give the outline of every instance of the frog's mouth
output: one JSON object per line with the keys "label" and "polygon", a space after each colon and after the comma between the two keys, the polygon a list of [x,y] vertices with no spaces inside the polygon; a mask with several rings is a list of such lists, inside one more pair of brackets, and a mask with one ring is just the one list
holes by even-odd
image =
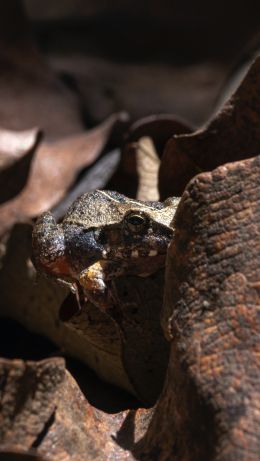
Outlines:
{"label": "frog's mouth", "polygon": [[136,255],[127,260],[127,265],[125,269],[124,275],[136,275],[144,277],[150,275],[154,273],[165,266],[166,256],[166,252],[160,254],[155,252],[151,254],[151,253],[145,256],[140,255]]}
{"label": "frog's mouth", "polygon": [[112,280],[129,275],[143,276],[149,276],[165,266],[166,254],[156,254],[158,255],[126,259],[112,259],[100,260],[82,270],[77,279],[84,290],[97,292],[97,289],[102,291],[105,287],[106,283]]}
{"label": "frog's mouth", "polygon": [[142,277],[148,277],[165,266],[166,253],[162,254],[158,254],[154,251],[151,256],[151,252],[144,256],[135,253],[133,257],[128,259],[105,259],[97,261],[93,264],[88,266],[78,274],[70,285],[75,296],[73,304],[70,296],[70,303],[64,302],[60,309],[59,316],[62,321],[68,321],[74,316],[79,314],[86,304],[89,299],[104,310],[106,310],[109,294],[103,299],[103,294],[109,290],[109,282],[120,277],[131,275]]}
{"label": "frog's mouth", "polygon": [[79,282],[84,286],[82,282],[86,277],[81,275],[88,273],[88,277],[92,277],[92,272],[96,274],[98,272],[102,277],[104,281],[111,280],[120,277],[128,275],[147,276],[154,273],[165,266],[166,256],[168,245],[166,245],[157,250],[151,248],[149,249],[144,249],[137,246],[130,249],[126,249],[122,247],[118,247],[113,249],[109,247],[109,251],[103,250],[101,258],[97,258],[93,263],[87,264],[78,272],[76,277]]}

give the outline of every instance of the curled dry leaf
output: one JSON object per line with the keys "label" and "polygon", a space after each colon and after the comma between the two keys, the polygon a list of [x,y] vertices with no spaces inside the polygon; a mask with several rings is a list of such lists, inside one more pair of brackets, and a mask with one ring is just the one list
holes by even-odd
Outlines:
{"label": "curled dry leaf", "polygon": [[26,183],[30,169],[35,150],[41,137],[41,132],[37,128],[25,131],[13,131],[0,129],[0,204],[11,199],[19,193]]}
{"label": "curled dry leaf", "polygon": [[[143,435],[150,420],[150,410],[126,411],[113,414],[108,414],[91,406],[68,371],[66,371],[63,359],[57,358],[52,358],[37,362],[25,362],[21,360],[10,360],[0,359],[0,388],[2,399],[0,438],[1,447],[7,451],[21,450],[31,452],[32,447],[39,457],[53,461],[70,460],[81,461],[87,459],[91,461],[100,461],[110,459],[133,460],[131,449]],[[34,459],[28,455],[28,461]]]}
{"label": "curled dry leaf", "polygon": [[167,144],[162,160],[159,177],[160,196],[163,199],[171,195],[181,194],[189,180],[199,172],[210,170],[224,163],[251,157],[260,151],[260,98],[259,94],[260,78],[260,57],[258,57],[253,64],[237,90],[215,118],[207,126],[191,134],[178,135],[173,137]]}
{"label": "curled dry leaf", "polygon": [[139,148],[139,163],[141,154],[138,143],[141,138],[148,137],[154,145],[157,153],[160,159],[165,145],[169,138],[175,134],[188,133],[192,130],[184,121],[178,119],[176,116],[168,114],[160,114],[158,115],[152,115],[141,119],[134,123],[129,129],[122,151],[121,161],[117,170],[111,179],[108,184],[108,188],[112,190],[119,190],[126,195],[132,197],[136,197],[139,183],[140,180],[137,165],[137,153]]}
{"label": "curled dry leaf", "polygon": [[40,362],[24,362],[20,360],[16,360],[10,361],[6,359],[0,359],[1,388],[2,402],[0,439],[2,448],[8,449],[12,448],[19,449],[36,447],[41,434],[51,425],[55,418],[56,406],[53,395],[59,388],[64,379],[65,370],[63,359],[56,359],[51,359]]}
{"label": "curled dry leaf", "polygon": [[160,453],[159,459],[177,459],[181,461],[218,460],[258,461],[260,451],[260,417],[258,406],[260,395],[260,368],[259,341],[260,329],[259,314],[259,242],[260,157],[224,165],[209,173],[200,174],[190,182],[181,200],[175,219],[175,236],[169,249],[167,265],[163,323],[166,334],[172,338],[171,352],[166,385],[154,415],[143,446],[148,459],[155,449]]}
{"label": "curled dry leaf", "polygon": [[111,116],[104,122],[96,128],[88,132],[66,137],[54,142],[44,143],[38,149],[32,162],[30,173],[25,187],[18,196],[0,206],[0,236],[16,222],[26,221],[51,208],[57,204],[64,196],[69,187],[71,186],[80,170],[95,161],[98,156],[102,151],[107,142],[112,130],[118,121],[125,121],[125,114],[119,113]]}
{"label": "curled dry leaf", "polygon": [[167,114],[157,114],[148,116],[136,121],[129,129],[128,134],[126,140],[126,144],[137,141],[141,138],[147,136],[152,139],[159,156],[160,158],[162,156],[166,143],[173,135],[177,135],[185,133],[190,133],[192,130],[192,128],[186,121],[182,120],[175,115]]}
{"label": "curled dry leaf", "polygon": [[0,128],[0,171],[8,167],[20,159],[34,148],[36,144],[39,134],[40,134],[39,129],[35,128],[30,130],[22,131],[13,131]]}
{"label": "curled dry leaf", "polygon": [[154,145],[152,139],[148,137],[142,137],[136,144],[136,158],[137,170],[139,179],[138,183],[137,198],[138,200],[151,201],[159,201],[158,184],[158,174],[160,163],[160,161]]}

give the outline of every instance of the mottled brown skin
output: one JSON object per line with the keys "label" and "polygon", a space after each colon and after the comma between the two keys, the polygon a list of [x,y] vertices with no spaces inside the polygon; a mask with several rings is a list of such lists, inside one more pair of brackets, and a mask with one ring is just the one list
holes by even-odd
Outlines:
{"label": "mottled brown skin", "polygon": [[259,308],[260,268],[259,263],[260,241],[260,156],[253,159],[224,165],[209,173],[201,174],[192,180],[184,193],[174,219],[175,235],[168,251],[165,287],[163,324],[165,332],[172,342],[166,385],[147,435],[142,446],[142,460],[150,460],[154,449],[159,455],[154,459],[177,461],[259,461],[260,457],[260,323]]}
{"label": "mottled brown skin", "polygon": [[173,198],[167,199],[164,203],[135,201],[116,192],[106,191],[96,191],[82,196],[71,206],[61,223],[57,224],[51,213],[44,213],[38,220],[33,231],[33,257],[36,267],[41,271],[71,284],[78,293],[82,293],[101,309],[106,310],[114,304],[113,296],[109,286],[110,281],[120,276],[129,274],[133,275],[146,276],[155,272],[164,266],[167,249],[173,235],[172,221],[179,199]]}

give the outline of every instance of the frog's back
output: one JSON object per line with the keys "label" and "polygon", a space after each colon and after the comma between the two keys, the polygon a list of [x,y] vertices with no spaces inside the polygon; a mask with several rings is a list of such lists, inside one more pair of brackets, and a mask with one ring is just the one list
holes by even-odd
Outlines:
{"label": "frog's back", "polygon": [[137,210],[140,209],[146,211],[151,215],[156,214],[165,208],[164,204],[160,202],[144,202],[131,199],[119,193],[114,191],[97,190],[86,194],[85,194],[78,198],[69,209],[63,220],[63,225],[75,224],[89,228],[115,224],[119,223],[127,212],[133,209]]}

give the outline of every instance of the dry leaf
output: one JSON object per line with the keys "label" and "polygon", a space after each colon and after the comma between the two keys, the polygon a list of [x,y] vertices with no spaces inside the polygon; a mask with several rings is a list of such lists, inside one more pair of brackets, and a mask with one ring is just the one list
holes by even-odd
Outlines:
{"label": "dry leaf", "polygon": [[32,162],[31,170],[28,179],[27,184],[18,196],[0,206],[0,235],[7,231],[16,222],[26,221],[51,208],[57,204],[64,196],[69,187],[71,186],[80,170],[93,162],[100,154],[107,142],[112,130],[117,122],[122,120],[121,114],[115,114],[110,117],[98,127],[89,131],[89,132],[63,138],[61,140],[50,143],[43,143],[37,151]]}
{"label": "dry leaf", "polygon": [[137,193],[137,199],[147,201],[159,201],[158,182],[158,174],[160,163],[160,161],[151,138],[147,137],[142,137],[136,145],[136,157],[137,169],[139,180],[138,188]]}
{"label": "dry leaf", "polygon": [[139,139],[145,137],[149,137],[154,144],[157,154],[161,157],[165,145],[169,138],[175,134],[191,132],[191,130],[186,123],[180,120],[174,115],[159,114],[143,118],[134,123],[129,129],[122,151],[121,161],[117,170],[109,182],[107,187],[112,190],[118,190],[128,196],[132,197],[136,197],[139,179],[136,161],[136,153]]}
{"label": "dry leaf", "polygon": [[166,142],[174,135],[179,135],[185,133],[190,133],[192,129],[187,123],[179,118],[175,115],[167,114],[157,114],[155,115],[151,115],[138,120],[129,128],[128,135],[126,139],[126,144],[131,143],[137,141],[141,138],[147,136],[153,140],[156,150],[161,158],[165,147]]}
{"label": "dry leaf", "polygon": [[235,93],[215,118],[209,123],[207,127],[190,134],[174,136],[167,144],[162,160],[159,177],[159,185],[161,200],[171,195],[181,194],[189,180],[199,172],[210,170],[224,163],[250,157],[257,154],[260,150],[260,98],[259,94],[260,80],[260,57],[258,57],[252,65],[248,73]]}
{"label": "dry leaf", "polygon": [[29,453],[34,449],[36,454],[52,461],[70,460],[81,461],[86,459],[90,461],[115,460],[119,459],[128,461],[136,459],[131,455],[131,450],[143,435],[150,420],[150,410],[127,411],[111,414],[106,413],[91,406],[68,371],[65,370],[64,361],[58,357],[37,362],[25,362],[21,360],[9,360],[1,359],[0,364],[0,390],[2,397],[0,440],[1,448],[10,451],[28,451],[28,461],[35,460]]}
{"label": "dry leaf", "polygon": [[0,128],[0,171],[8,167],[9,167],[31,151],[35,147],[40,133],[39,129],[35,128],[25,131],[13,131]]}
{"label": "dry leaf", "polygon": [[34,153],[41,137],[41,133],[38,129],[34,129],[26,131],[21,131],[17,132],[8,130],[0,129],[0,204],[11,199],[19,193],[26,183]]}
{"label": "dry leaf", "polygon": [[163,322],[165,333],[172,338],[171,352],[166,385],[156,411],[146,439],[146,451],[151,454],[154,448],[160,452],[160,459],[177,459],[181,461],[220,460],[259,461],[260,445],[260,414],[258,410],[260,395],[260,366],[259,343],[260,328],[259,307],[259,242],[260,156],[253,159],[227,164],[207,173],[200,174],[190,182],[181,200],[175,219],[175,236],[169,249],[167,262]]}

